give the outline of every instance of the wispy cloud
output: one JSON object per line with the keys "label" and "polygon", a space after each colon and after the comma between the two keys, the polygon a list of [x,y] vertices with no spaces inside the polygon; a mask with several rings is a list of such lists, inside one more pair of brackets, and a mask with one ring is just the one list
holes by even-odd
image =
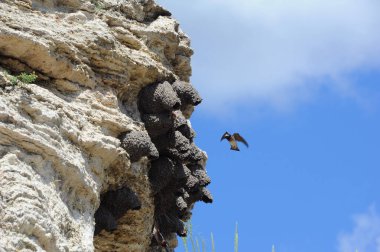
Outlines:
{"label": "wispy cloud", "polygon": [[227,102],[245,101],[268,102],[276,106],[281,106],[305,99],[322,85],[330,87],[344,95],[350,94],[355,98],[357,84],[348,79],[351,73],[357,71],[380,70],[380,34],[378,30],[380,26],[380,0],[310,0],[306,1],[300,0],[287,1],[273,0],[194,0],[187,5],[182,2],[177,4],[174,14],[181,15],[185,26],[185,31],[189,31],[196,49],[193,64],[196,81],[200,82],[198,87],[205,97],[210,106],[218,106]]}
{"label": "wispy cloud", "polygon": [[341,233],[338,237],[338,252],[355,252],[357,248],[358,252],[380,252],[380,215],[372,205],[366,213],[359,214],[354,216],[354,226],[352,230],[348,232]]}

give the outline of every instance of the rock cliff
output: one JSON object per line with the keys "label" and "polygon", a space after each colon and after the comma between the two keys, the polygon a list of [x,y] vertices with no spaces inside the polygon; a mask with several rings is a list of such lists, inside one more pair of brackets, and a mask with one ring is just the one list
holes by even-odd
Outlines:
{"label": "rock cliff", "polygon": [[[195,106],[201,102],[200,96],[188,81],[191,74],[190,58],[193,53],[189,39],[168,11],[150,0],[1,0],[0,5],[0,251],[162,251],[162,237],[168,242],[169,249],[173,250],[177,244],[176,234],[184,237],[187,233],[182,222],[187,220],[196,201],[212,202],[212,197],[205,187],[211,182],[205,171],[207,155],[194,144],[195,133],[188,122]],[[23,74],[37,78],[22,78]]]}

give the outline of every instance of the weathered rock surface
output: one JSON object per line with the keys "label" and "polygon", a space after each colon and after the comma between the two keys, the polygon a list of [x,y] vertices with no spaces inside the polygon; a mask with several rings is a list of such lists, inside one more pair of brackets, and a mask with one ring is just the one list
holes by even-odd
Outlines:
{"label": "weathered rock surface", "polygon": [[[191,74],[190,59],[192,52],[190,41],[168,11],[150,0],[1,0],[0,5],[0,251],[156,251],[160,249],[152,240],[153,227],[158,226],[173,249],[177,244],[174,233],[184,235],[183,223],[188,217],[195,201],[211,202],[211,197],[204,187],[210,182],[204,169],[207,156],[192,143],[194,133],[187,119],[201,99],[188,82]],[[141,90],[149,90],[161,83],[165,85],[163,93],[169,92],[175,103],[163,106],[152,94],[140,95]],[[24,72],[37,74],[38,79],[31,84],[24,84],[15,77]],[[164,175],[169,172],[157,165],[163,159],[175,166],[167,179]],[[172,222],[166,222],[164,211]],[[140,104],[149,104],[141,110]],[[149,173],[150,166],[156,169]]]}

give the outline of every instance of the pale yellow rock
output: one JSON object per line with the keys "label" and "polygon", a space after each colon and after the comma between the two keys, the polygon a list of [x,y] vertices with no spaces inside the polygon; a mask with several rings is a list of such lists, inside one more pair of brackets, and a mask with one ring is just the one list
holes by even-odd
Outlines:
{"label": "pale yellow rock", "polygon": [[[68,0],[2,0],[0,6],[0,251],[136,251],[148,251],[150,243],[153,221],[154,205],[147,176],[147,162],[145,158],[131,165],[128,154],[120,146],[119,134],[133,130],[144,130],[136,104],[137,96],[142,87],[159,81],[180,79],[188,82],[191,73],[190,60],[192,53],[188,37],[179,29],[178,23],[170,17],[168,12],[150,0],[110,0],[104,1]],[[119,220],[118,230],[113,233],[102,232],[94,241],[94,213],[99,205],[101,193],[112,188],[118,188],[126,184],[137,192],[142,202],[141,210],[128,213]],[[39,77],[35,84],[20,84],[14,87],[10,83],[10,75],[34,71]]]}

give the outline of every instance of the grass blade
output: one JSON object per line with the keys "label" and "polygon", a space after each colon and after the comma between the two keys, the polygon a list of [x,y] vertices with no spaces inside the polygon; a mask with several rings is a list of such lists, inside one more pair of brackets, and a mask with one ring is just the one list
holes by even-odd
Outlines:
{"label": "grass blade", "polygon": [[195,252],[196,252],[196,247],[194,241],[192,230],[192,225],[190,221],[188,223],[189,237],[192,247],[192,251]]}
{"label": "grass blade", "polygon": [[189,252],[188,248],[187,237],[182,237],[183,244],[184,246],[185,252]]}
{"label": "grass blade", "polygon": [[213,234],[211,231],[211,240],[212,252],[215,252],[215,246]]}
{"label": "grass blade", "polygon": [[234,252],[238,252],[238,223],[236,222],[235,232],[234,243]]}

